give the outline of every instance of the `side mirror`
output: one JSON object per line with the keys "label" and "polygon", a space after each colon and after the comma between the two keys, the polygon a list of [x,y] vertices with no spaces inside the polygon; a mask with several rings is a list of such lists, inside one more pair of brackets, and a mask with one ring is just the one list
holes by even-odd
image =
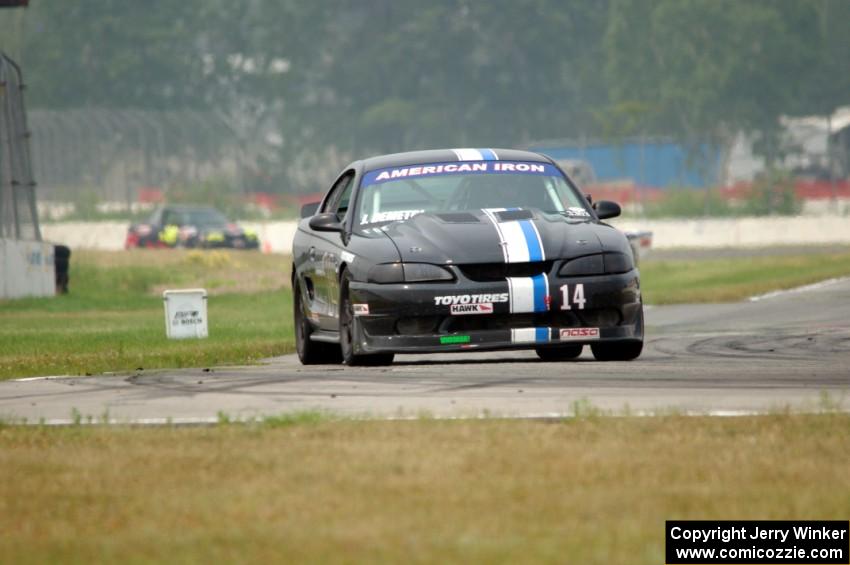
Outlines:
{"label": "side mirror", "polygon": [[616,217],[621,214],[621,207],[615,202],[602,200],[595,203],[593,205],[599,219],[606,219]]}
{"label": "side mirror", "polygon": [[300,212],[301,218],[307,218],[315,215],[318,209],[320,202],[314,202],[312,203],[308,203],[303,205]]}
{"label": "side mirror", "polygon": [[336,214],[328,212],[330,213],[324,213],[312,216],[309,221],[310,228],[316,231],[331,232],[343,232],[343,226],[339,221]]}

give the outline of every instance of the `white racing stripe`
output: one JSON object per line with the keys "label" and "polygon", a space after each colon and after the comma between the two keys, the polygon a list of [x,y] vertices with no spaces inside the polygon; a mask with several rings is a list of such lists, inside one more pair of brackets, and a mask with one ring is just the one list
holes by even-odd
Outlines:
{"label": "white racing stripe", "polygon": [[497,223],[496,227],[501,233],[506,244],[507,263],[522,263],[529,262],[530,258],[529,250],[522,227],[518,221],[509,221],[505,222]]}
{"label": "white racing stripe", "polygon": [[[526,220],[499,222],[495,214],[506,210],[502,208],[492,208],[482,210],[494,226],[498,236],[504,259],[506,263],[523,263],[542,260],[544,257],[542,249],[542,242],[536,227],[532,221]],[[510,313],[544,312],[548,310],[547,298],[549,294],[549,283],[548,278],[545,274],[532,277],[508,277],[510,301]],[[536,238],[536,241],[530,242],[529,237]]]}
{"label": "white racing stripe", "polygon": [[507,277],[509,289],[510,307],[510,313],[529,313],[534,312],[534,282],[532,278],[528,277]]}
{"label": "white racing stripe", "polygon": [[536,341],[536,332],[535,328],[518,328],[514,329],[511,329],[511,341],[514,343],[532,343]]}
{"label": "white racing stripe", "polygon": [[517,328],[511,330],[511,339],[512,343],[544,343],[550,341],[551,337],[551,328],[545,327],[537,327],[533,328]]}
{"label": "white racing stripe", "polygon": [[456,155],[460,161],[480,161],[484,160],[484,157],[479,150],[471,148],[458,148],[452,150]]}
{"label": "white racing stripe", "polygon": [[501,229],[500,225],[494,213],[497,212],[504,211],[504,208],[494,208],[490,209],[482,209],[482,210],[494,226],[499,237],[499,244],[502,250],[505,263],[511,262],[508,257],[508,244]]}
{"label": "white racing stripe", "polygon": [[509,304],[511,313],[524,313],[543,312],[548,311],[549,307],[547,299],[549,292],[549,283],[548,278],[544,273],[533,277],[508,277],[507,280],[509,288]]}
{"label": "white racing stripe", "polygon": [[545,254],[540,234],[532,220],[516,220],[500,221],[496,214],[502,212],[506,212],[506,208],[487,208],[482,210],[491,222],[498,234],[504,257],[505,263],[521,263],[545,260]]}

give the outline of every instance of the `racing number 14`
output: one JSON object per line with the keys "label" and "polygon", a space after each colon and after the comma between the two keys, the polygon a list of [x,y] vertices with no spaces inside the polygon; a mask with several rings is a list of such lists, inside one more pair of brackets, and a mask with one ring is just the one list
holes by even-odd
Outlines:
{"label": "racing number 14", "polygon": [[[577,283],[575,286],[572,298],[572,303],[576,305],[579,310],[584,309],[586,301],[584,293],[584,288],[583,283]],[[561,310],[571,310],[569,295],[569,284],[565,284],[560,287],[562,301]]]}

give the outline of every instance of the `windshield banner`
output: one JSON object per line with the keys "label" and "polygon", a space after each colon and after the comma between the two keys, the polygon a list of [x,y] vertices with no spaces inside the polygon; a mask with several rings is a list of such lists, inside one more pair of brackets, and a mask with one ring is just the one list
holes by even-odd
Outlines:
{"label": "windshield banner", "polygon": [[366,186],[410,178],[415,178],[445,175],[498,174],[515,174],[546,176],[561,176],[560,172],[551,164],[538,162],[498,161],[470,161],[466,162],[435,163],[424,165],[417,165],[380,169],[367,172],[363,177],[362,186]]}

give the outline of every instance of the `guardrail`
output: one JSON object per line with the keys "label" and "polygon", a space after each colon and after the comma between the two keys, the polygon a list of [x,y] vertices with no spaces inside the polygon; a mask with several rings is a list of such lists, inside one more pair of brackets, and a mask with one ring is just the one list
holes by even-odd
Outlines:
{"label": "guardrail", "polygon": [[[782,245],[850,244],[850,217],[838,216],[822,216],[816,217],[803,216],[799,217],[768,217],[725,219],[671,220],[616,220],[611,223],[625,231],[653,231],[653,249],[683,248],[756,247]],[[118,222],[69,222],[42,225],[42,229],[45,239],[64,243],[74,249],[92,249],[115,250],[123,249],[128,223]],[[266,252],[289,253],[297,225],[296,221],[277,222],[243,222],[244,227],[254,229],[259,235],[262,247]]]}

